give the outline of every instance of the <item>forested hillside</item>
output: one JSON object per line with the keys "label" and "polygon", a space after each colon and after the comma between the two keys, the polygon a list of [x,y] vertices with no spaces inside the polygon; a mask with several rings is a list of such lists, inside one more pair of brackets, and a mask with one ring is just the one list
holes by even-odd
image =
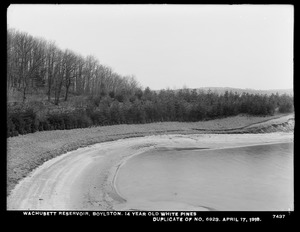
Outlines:
{"label": "forested hillside", "polygon": [[53,43],[9,28],[7,35],[7,91],[8,95],[7,102],[7,136],[13,136],[45,130],[67,129],[87,127],[95,125],[107,125],[125,123],[142,123],[162,121],[196,121],[237,115],[242,113],[252,115],[271,115],[278,111],[283,113],[293,111],[293,96],[286,94],[266,94],[226,91],[222,94],[211,91],[200,91],[196,89],[167,90],[153,91],[149,88],[142,88],[133,76],[123,76],[113,71],[110,67],[103,65],[93,56],[84,57],[68,49],[62,50]]}
{"label": "forested hillside", "polygon": [[226,87],[203,87],[197,89],[199,92],[204,91],[204,92],[211,91],[218,94],[223,94],[227,91],[230,92],[238,92],[236,93],[241,94],[244,92],[251,94],[265,94],[270,95],[278,93],[279,95],[286,94],[292,96],[293,96],[293,89],[275,89],[265,90],[247,89],[236,88]]}

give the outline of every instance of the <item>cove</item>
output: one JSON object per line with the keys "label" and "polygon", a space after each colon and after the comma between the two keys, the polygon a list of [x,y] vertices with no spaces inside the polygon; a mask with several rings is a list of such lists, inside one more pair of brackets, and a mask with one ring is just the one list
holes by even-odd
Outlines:
{"label": "cove", "polygon": [[147,203],[153,205],[152,209],[164,203],[166,211],[173,204],[183,204],[193,207],[201,207],[207,210],[232,211],[287,211],[294,210],[293,143],[278,143],[221,149],[172,149],[155,149],[133,157],[121,166],[116,176],[115,185],[121,196],[129,202],[140,202],[135,205]]}

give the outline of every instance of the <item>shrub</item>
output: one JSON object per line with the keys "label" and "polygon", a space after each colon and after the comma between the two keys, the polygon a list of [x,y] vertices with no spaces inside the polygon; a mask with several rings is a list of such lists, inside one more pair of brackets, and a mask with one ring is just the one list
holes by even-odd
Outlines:
{"label": "shrub", "polygon": [[96,125],[103,125],[103,123],[105,120],[105,118],[102,112],[98,111],[93,111],[95,112],[91,112],[88,114],[91,119],[93,124]]}
{"label": "shrub", "polygon": [[279,112],[282,113],[288,113],[293,111],[293,106],[292,102],[285,102],[279,105]]}
{"label": "shrub", "polygon": [[85,111],[83,112],[75,112],[74,115],[76,119],[79,129],[80,128],[88,127],[92,125],[92,121],[88,116],[86,112]]}
{"label": "shrub", "polygon": [[24,126],[25,124],[20,114],[16,113],[13,113],[11,116],[11,120],[15,127],[15,131],[19,132],[17,133],[19,134],[23,134],[24,132]]}
{"label": "shrub", "polygon": [[63,119],[57,112],[56,114],[52,114],[48,116],[48,120],[50,125],[50,128],[55,129],[63,129],[65,128]]}
{"label": "shrub", "polygon": [[15,136],[13,135],[17,132],[14,124],[10,115],[8,115],[7,120],[7,137]]}

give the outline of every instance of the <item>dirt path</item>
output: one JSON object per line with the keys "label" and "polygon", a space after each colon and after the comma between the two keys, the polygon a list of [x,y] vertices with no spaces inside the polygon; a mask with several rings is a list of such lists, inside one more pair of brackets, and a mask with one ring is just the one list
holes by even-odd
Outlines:
{"label": "dirt path", "polygon": [[258,122],[249,123],[249,124],[238,127],[219,129],[207,129],[193,128],[194,130],[199,131],[208,132],[213,133],[211,132],[228,133],[252,133],[257,132],[255,133],[263,132],[261,133],[271,132],[275,132],[281,129],[277,127],[282,126],[281,131],[293,130],[294,122],[294,115],[290,114],[286,115],[284,115],[266,119]]}
{"label": "dirt path", "polygon": [[72,151],[52,159],[46,162],[21,181],[12,192],[8,198],[8,210],[18,209],[19,210],[132,210],[130,209],[148,210],[208,210],[201,206],[196,207],[180,203],[159,202],[159,204],[154,205],[148,202],[128,202],[120,196],[114,186],[114,179],[117,169],[124,161],[130,157],[158,147],[175,148],[222,148],[236,146],[241,146],[270,143],[289,142],[293,142],[293,133],[277,132],[278,133],[260,134],[211,134],[183,135],[179,134],[151,136],[137,138],[125,139],[97,144],[87,147]]}

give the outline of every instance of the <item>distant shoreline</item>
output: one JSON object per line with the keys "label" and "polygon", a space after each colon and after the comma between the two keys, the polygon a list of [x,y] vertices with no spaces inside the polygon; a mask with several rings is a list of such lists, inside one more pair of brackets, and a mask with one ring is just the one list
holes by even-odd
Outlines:
{"label": "distant shoreline", "polygon": [[149,136],[150,135],[177,134],[226,134],[230,132],[234,134],[247,133],[259,133],[276,132],[280,131],[285,132],[289,132],[293,131],[294,121],[294,114],[277,115],[268,117],[238,116],[206,121],[188,123],[174,122],[153,123],[147,124],[118,125],[101,127],[95,127],[80,129],[48,131],[40,132],[9,138],[7,140],[7,194],[9,194],[19,181],[26,177],[32,171],[48,160],[67,152],[98,143],[128,138]]}

